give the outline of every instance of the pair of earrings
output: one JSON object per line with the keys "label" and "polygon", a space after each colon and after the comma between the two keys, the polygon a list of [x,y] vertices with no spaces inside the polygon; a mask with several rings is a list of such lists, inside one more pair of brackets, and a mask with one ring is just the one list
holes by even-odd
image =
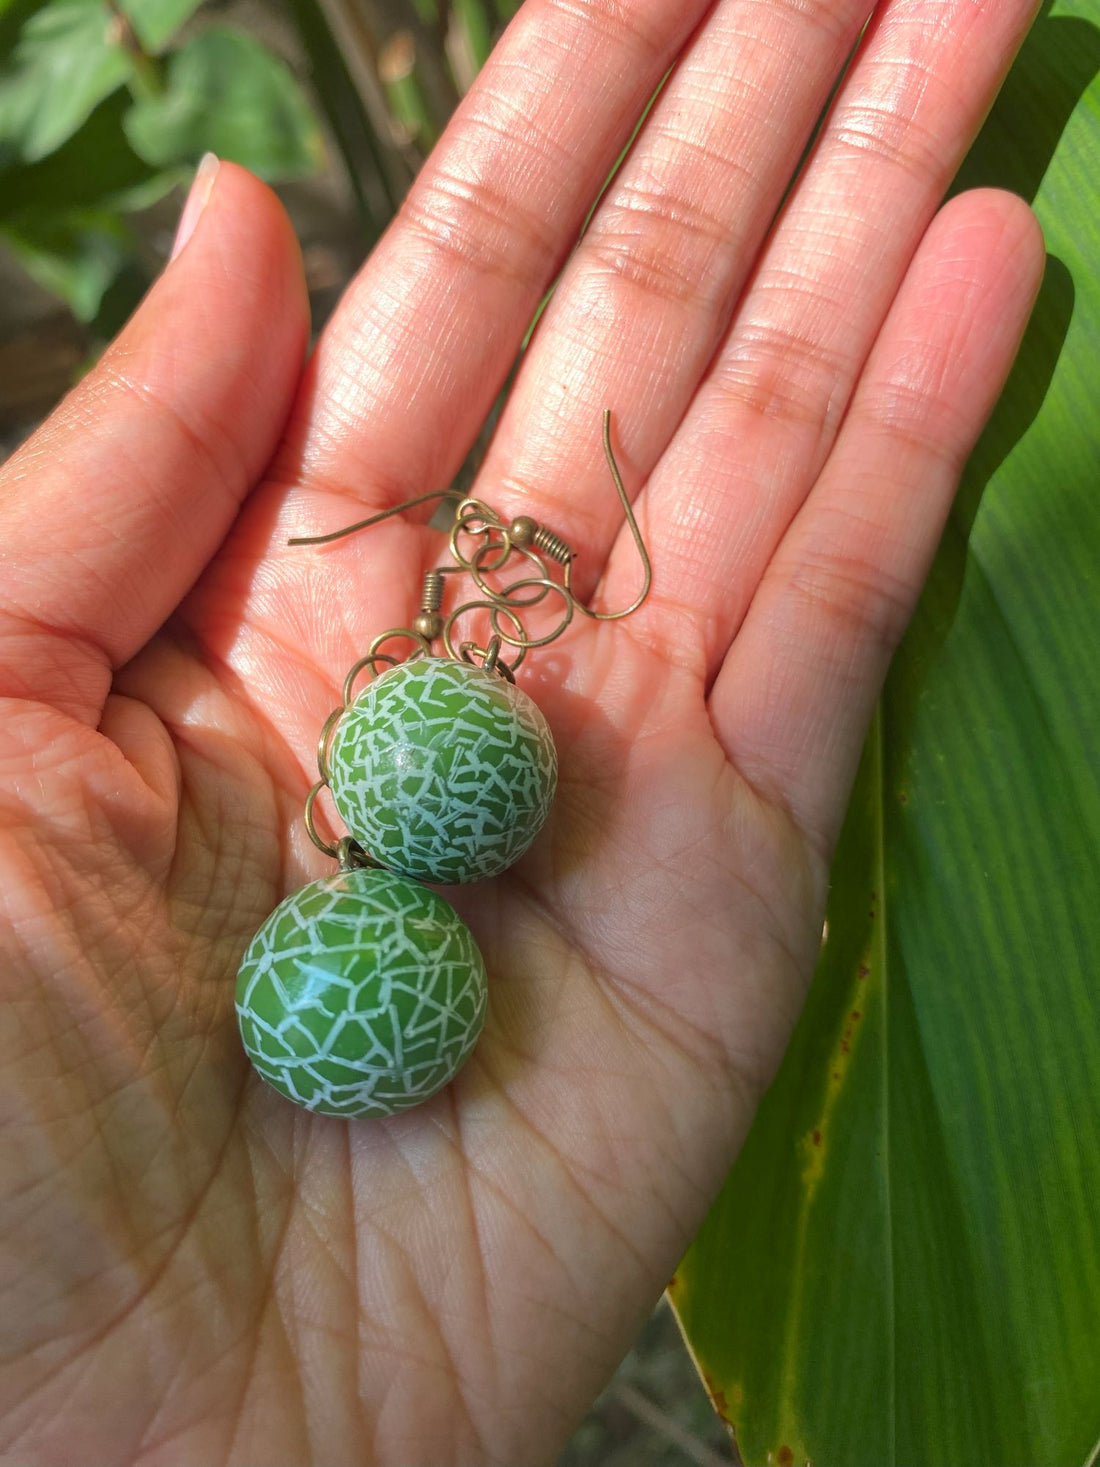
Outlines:
{"label": "pair of earrings", "polygon": [[[486,969],[474,938],[455,910],[424,882],[458,884],[496,876],[524,855],[545,822],[555,793],[558,760],[550,728],[535,702],[515,684],[514,672],[530,650],[556,641],[577,614],[600,620],[616,620],[639,608],[650,590],[651,564],[611,448],[609,412],[603,413],[604,452],[644,569],[644,586],[633,603],[619,612],[597,612],[579,602],[572,589],[573,550],[561,538],[525,515],[506,522],[486,503],[469,497],[459,504],[449,532],[450,563],[428,572],[413,626],[382,631],[346,676],[341,703],[323,724],[318,747],[318,779],[306,799],[305,823],[310,837],[340,868],[288,896],[262,925],[244,955],[237,979],[236,1008],[244,1047],[259,1074],[280,1093],[309,1111],[349,1117],[392,1115],[424,1101],[448,1084],[472,1053],[483,1027],[487,1003]],[[325,544],[448,492],[434,491],[328,535],[294,540],[290,544]],[[316,826],[316,800],[327,788],[348,833],[331,844]],[[524,618],[555,598],[561,613],[548,631],[531,635]],[[448,576],[463,576],[473,583],[473,596],[442,614]],[[484,645],[460,638],[459,629],[478,613],[488,625]],[[501,585],[503,574],[519,560],[526,573]],[[364,673],[371,679],[358,695],[355,686]]]}

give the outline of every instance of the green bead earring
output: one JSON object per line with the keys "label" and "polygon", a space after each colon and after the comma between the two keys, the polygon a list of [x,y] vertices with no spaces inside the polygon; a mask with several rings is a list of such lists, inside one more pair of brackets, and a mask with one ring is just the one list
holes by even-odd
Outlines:
{"label": "green bead earring", "polygon": [[328,757],[333,800],[350,834],[387,869],[421,880],[449,884],[499,875],[525,852],[545,821],[556,788],[557,760],[552,734],[539,708],[527,694],[494,672],[468,662],[425,656],[401,663],[378,676],[345,712],[334,729]]}
{"label": "green bead earring", "polygon": [[[532,648],[548,645],[564,632],[577,612],[595,620],[617,620],[640,607],[651,587],[650,561],[611,448],[609,411],[603,418],[603,449],[645,573],[642,590],[631,605],[617,612],[596,612],[572,592],[573,550],[561,538],[525,515],[506,523],[487,503],[469,497],[457,505],[449,534],[450,563],[428,572],[414,623],[380,633],[345,677],[342,702],[323,724],[318,747],[318,778],[306,799],[305,824],[313,844],[339,862],[339,870],[289,895],[264,923],[246,950],[237,978],[236,1005],[243,1046],[263,1080],[310,1112],[349,1117],[387,1116],[416,1105],[446,1086],[471,1055],[485,1020],[488,986],[482,957],[466,924],[442,897],[421,883],[460,884],[498,875],[525,854],[548,816],[557,781],[557,756],[550,728],[535,702],[515,684],[515,671]],[[292,545],[329,543],[450,491],[433,491],[328,535],[292,540]],[[331,844],[318,831],[316,803],[326,788],[349,833]],[[476,594],[443,616],[445,577],[468,576]],[[554,625],[537,636],[527,630],[526,615],[556,596],[562,609]],[[459,639],[458,628],[481,616],[485,642]],[[500,584],[518,557],[530,573]],[[408,644],[403,659],[382,648],[396,640]],[[371,679],[358,694],[355,686],[364,672]]]}

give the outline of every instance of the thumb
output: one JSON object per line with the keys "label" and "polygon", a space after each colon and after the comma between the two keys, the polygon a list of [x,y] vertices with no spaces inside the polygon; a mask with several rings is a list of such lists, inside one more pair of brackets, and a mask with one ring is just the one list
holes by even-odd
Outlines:
{"label": "thumb", "polygon": [[277,447],[299,377],[308,333],[307,303],[298,248],[287,216],[272,191],[241,168],[209,158],[200,169],[185,209],[173,259],[115,342],[45,424],[0,471],[0,695],[45,701],[94,725],[99,719],[113,670],[133,655],[171,613],[218,547],[244,498]]}

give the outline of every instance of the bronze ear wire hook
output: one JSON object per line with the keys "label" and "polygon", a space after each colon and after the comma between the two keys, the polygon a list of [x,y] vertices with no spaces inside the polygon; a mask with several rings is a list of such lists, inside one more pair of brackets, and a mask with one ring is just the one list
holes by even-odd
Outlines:
{"label": "bronze ear wire hook", "polygon": [[[355,699],[355,682],[364,671],[373,677],[399,660],[381,647],[393,637],[412,641],[411,659],[431,652],[432,644],[441,640],[447,658],[472,663],[477,656],[486,670],[514,683],[516,670],[532,649],[549,645],[564,633],[578,611],[595,621],[613,621],[629,615],[645,601],[652,584],[652,564],[616,461],[610,437],[611,411],[603,413],[603,447],[613,481],[643,567],[643,587],[629,607],[613,612],[600,612],[581,603],[571,587],[575,552],[563,538],[529,516],[519,515],[508,523],[486,502],[471,496],[459,502],[447,540],[453,563],[437,566],[424,573],[419,610],[409,628],[391,628],[376,635],[344,679],[341,703],[324,723],[318,747],[318,775],[306,801],[305,822],[310,839],[321,851],[340,860],[341,868],[371,861],[355,842],[334,844],[325,840],[315,825],[315,806],[320,793],[331,783],[327,749],[335,727]],[[292,538],[290,545],[322,545],[337,541],[425,503],[450,497],[451,490],[431,490],[328,534]],[[564,598],[563,616],[547,633],[533,637],[519,614],[544,603],[552,593]],[[468,639],[455,644],[456,623],[476,611],[488,612],[490,634],[484,647]],[[446,576],[466,573],[479,594],[443,614]],[[530,563],[537,573],[520,577],[497,590],[485,578],[501,574],[516,554]],[[547,560],[563,566],[561,582],[550,577]],[[464,535],[480,543],[468,554],[460,543]],[[504,644],[512,650],[510,661],[500,655]]]}
{"label": "bronze ear wire hook", "polygon": [[574,609],[593,620],[612,621],[624,618],[640,608],[648,596],[652,583],[652,563],[616,460],[611,441],[611,409],[604,409],[602,421],[602,440],[606,460],[643,569],[643,586],[636,598],[625,608],[612,612],[600,612],[586,605],[572,591],[572,574],[576,553],[564,539],[526,515],[517,517],[510,527],[512,543],[521,548],[533,546],[564,567],[563,585],[571,600]]}
{"label": "bronze ear wire hook", "polygon": [[611,444],[611,409],[605,409],[603,415],[603,426],[602,433],[605,456],[637,551],[643,567],[643,587],[633,602],[624,609],[613,612],[601,612],[593,610],[582,603],[576,601],[577,609],[594,620],[607,621],[618,620],[630,615],[640,607],[648,597],[652,584],[652,563],[619,470]]}
{"label": "bronze ear wire hook", "polygon": [[452,495],[452,491],[448,489],[429,491],[335,531],[316,536],[292,537],[286,542],[288,546],[319,545],[333,542],[375,525],[389,518],[434,499],[441,499]]}
{"label": "bronze ear wire hook", "polygon": [[[311,841],[338,864],[338,873],[317,878],[284,898],[261,926],[243,956],[236,984],[236,1009],[245,1051],[263,1080],[305,1110],[346,1117],[392,1116],[435,1095],[454,1078],[476,1045],[487,1011],[487,970],[472,933],[433,886],[479,881],[505,873],[524,856],[548,818],[558,783],[559,760],[551,726],[529,692],[515,684],[514,672],[531,650],[559,638],[579,611],[597,620],[616,620],[638,607],[651,589],[649,556],[611,450],[609,411],[603,414],[604,451],[645,572],[642,593],[622,611],[602,612],[581,605],[571,588],[575,552],[562,537],[523,514],[508,522],[476,497],[458,503],[447,539],[449,557],[422,576],[420,608],[410,627],[392,627],[375,635],[344,677],[339,703],[322,725],[316,751],[316,778],[305,799],[305,827]],[[329,534],[294,538],[294,545],[329,543],[428,501],[452,497],[448,491],[430,491]],[[525,625],[526,613],[556,595],[563,601],[560,618],[538,636]],[[318,826],[317,800],[327,791],[346,834],[329,837]],[[468,576],[467,600],[444,614],[446,575]],[[457,622],[467,616],[485,643],[462,639]],[[523,562],[523,575],[508,571],[512,561]]]}
{"label": "bronze ear wire hook", "polygon": [[[611,409],[603,410],[602,439],[606,460],[643,569],[643,587],[628,607],[615,611],[600,611],[584,604],[573,592],[572,581],[576,551],[560,536],[528,515],[519,515],[507,524],[490,505],[473,497],[460,501],[449,535],[449,546],[454,563],[429,570],[424,577],[420,609],[409,632],[426,650],[442,635],[448,656],[465,655],[476,650],[502,675],[509,675],[529,648],[548,645],[565,631],[576,611],[595,621],[614,621],[632,614],[644,603],[652,586],[652,563],[614,455],[611,439]],[[287,542],[291,546],[328,544],[368,528],[425,503],[450,497],[451,489],[427,491],[326,535],[294,537]],[[488,651],[466,642],[456,654],[450,634],[455,621],[466,612],[489,610],[496,651],[490,660]],[[541,604],[553,591],[565,597],[566,611],[561,622],[550,634],[531,639],[515,612]],[[444,576],[466,571],[482,596],[459,606],[445,620],[442,615]],[[531,561],[540,574],[525,577],[498,591],[490,587],[483,578],[501,572],[515,552]],[[469,556],[458,545],[462,534],[480,538],[483,543]],[[501,641],[520,652],[511,667],[498,656]],[[563,566],[562,582],[550,578],[545,559]],[[515,636],[502,629],[499,618],[503,613],[513,624]],[[529,593],[519,600],[515,593],[522,591]]]}

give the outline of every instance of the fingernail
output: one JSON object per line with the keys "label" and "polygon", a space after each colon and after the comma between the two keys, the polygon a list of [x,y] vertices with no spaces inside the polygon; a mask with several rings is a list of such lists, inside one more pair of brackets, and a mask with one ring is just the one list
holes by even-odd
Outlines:
{"label": "fingernail", "polygon": [[182,212],[169,260],[174,260],[189,240],[210,197],[219,168],[219,159],[211,152],[207,152],[200,161]]}

